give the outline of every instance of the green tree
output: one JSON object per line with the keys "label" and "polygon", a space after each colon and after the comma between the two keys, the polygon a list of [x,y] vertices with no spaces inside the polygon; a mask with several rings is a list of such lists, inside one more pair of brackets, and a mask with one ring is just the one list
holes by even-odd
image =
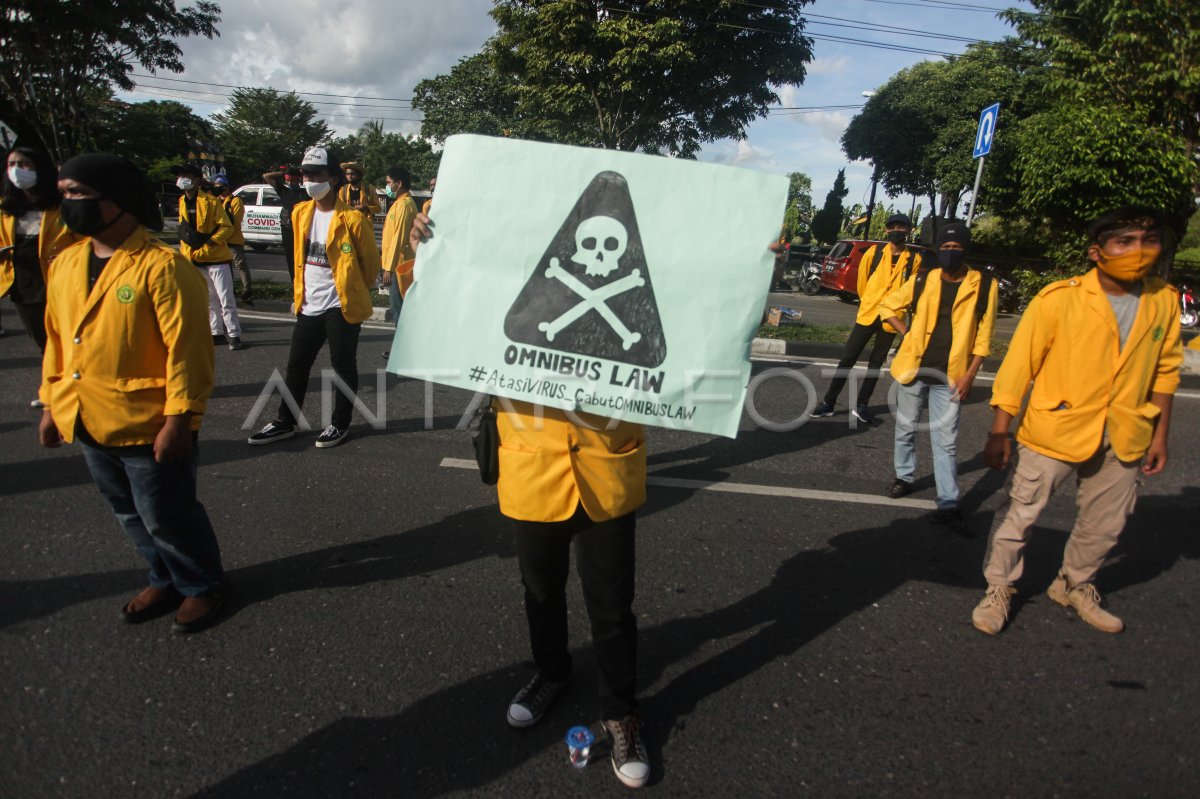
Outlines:
{"label": "green tree", "polygon": [[446,74],[419,82],[413,90],[413,108],[423,112],[421,135],[442,144],[447,137],[460,132],[497,136],[508,135],[524,139],[547,140],[550,135],[518,108],[518,82],[515,73],[500,71],[492,44],[488,43],[480,53],[463,58]]}
{"label": "green tree", "polygon": [[[173,101],[152,101],[115,107],[99,133],[108,133],[108,138],[99,142],[102,149],[128,158],[149,173],[157,162],[176,163],[184,158],[195,141],[212,142],[215,138],[215,131],[211,123],[195,114],[184,104]],[[151,178],[156,181],[167,179],[170,175],[159,169]]]}
{"label": "green tree", "polygon": [[775,0],[771,3],[749,3],[732,0],[627,0],[618,4],[596,0],[495,0],[492,15],[500,28],[491,45],[498,71],[516,76],[516,118],[530,120],[553,140],[586,143],[609,148],[693,156],[704,142],[730,137],[744,138],[746,125],[778,101],[775,86],[802,84],[812,53],[811,41],[805,37],[801,9],[811,0]]}
{"label": "green tree", "polygon": [[844,168],[838,172],[832,188],[827,194],[822,209],[815,214],[812,220],[811,227],[813,236],[820,244],[832,244],[837,240],[843,219],[843,209],[842,202],[848,193],[845,183]]}
{"label": "green tree", "polygon": [[270,89],[239,89],[231,94],[229,110],[212,117],[229,169],[240,175],[255,175],[284,163],[297,163],[305,150],[329,140],[331,132],[324,120],[318,118],[318,112],[312,104],[291,92],[283,93]]}
{"label": "green tree", "polygon": [[784,235],[790,241],[800,236],[804,232],[809,230],[813,216],[812,185],[811,179],[807,174],[800,172],[793,172],[788,175],[789,181],[789,187],[784,222]]}
{"label": "green tree", "polygon": [[414,188],[421,188],[426,180],[436,175],[440,161],[440,153],[435,153],[430,143],[419,137],[407,137],[395,132],[384,132],[382,120],[370,120],[356,133],[332,142],[332,146],[346,157],[351,157],[361,162],[365,169],[365,180],[381,187],[385,181],[386,170],[393,166],[405,167],[413,174]]}
{"label": "green tree", "polygon": [[12,121],[21,136],[35,137],[59,161],[95,144],[96,95],[104,96],[112,85],[127,90],[135,86],[129,74],[136,65],[152,73],[163,70],[179,73],[184,69],[177,39],[198,35],[210,38],[217,35],[220,8],[216,3],[201,0],[189,8],[177,9],[175,0],[111,0],[101,3],[85,0],[0,0],[0,54],[0,89],[5,105],[17,115]]}

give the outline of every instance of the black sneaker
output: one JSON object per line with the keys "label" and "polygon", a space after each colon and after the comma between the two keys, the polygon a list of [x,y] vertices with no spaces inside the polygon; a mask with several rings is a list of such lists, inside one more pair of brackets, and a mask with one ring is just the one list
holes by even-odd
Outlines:
{"label": "black sneaker", "polygon": [[294,426],[286,425],[278,421],[272,421],[265,426],[258,432],[252,435],[248,439],[248,443],[252,445],[262,445],[293,437],[295,434]]}
{"label": "black sneaker", "polygon": [[539,670],[534,676],[518,693],[511,701],[507,711],[507,720],[511,726],[521,728],[529,727],[537,723],[553,705],[567,684],[566,680],[558,682],[547,680]]}
{"label": "black sneaker", "polygon": [[331,424],[325,428],[315,441],[315,446],[319,448],[327,448],[334,447],[344,442],[348,436],[349,432],[349,427],[343,428],[339,428]]}
{"label": "black sneaker", "polygon": [[975,533],[964,518],[959,508],[955,507],[953,508],[936,510],[933,519],[934,523],[946,526],[958,535],[969,538],[974,538]]}
{"label": "black sneaker", "polygon": [[815,418],[829,417],[833,416],[835,412],[834,405],[829,402],[823,401],[810,413],[810,417]]}
{"label": "black sneaker", "polygon": [[611,761],[617,777],[622,783],[631,788],[641,788],[648,780],[650,769],[648,758],[640,730],[641,724],[637,717],[630,716],[620,720],[604,720],[602,724],[611,741]]}
{"label": "black sneaker", "polygon": [[912,483],[901,479],[897,478],[889,487],[885,493],[889,498],[898,499],[906,496],[912,492]]}
{"label": "black sneaker", "polygon": [[244,305],[252,308],[254,307],[254,303],[252,295],[248,294],[243,297],[241,301]]}
{"label": "black sneaker", "polygon": [[225,335],[221,334],[212,334],[212,337],[214,345],[221,345],[227,342]]}
{"label": "black sneaker", "polygon": [[869,425],[875,423],[876,417],[871,413],[866,405],[859,405],[852,411],[852,415],[860,421]]}
{"label": "black sneaker", "polygon": [[241,337],[230,337],[228,346],[231,351],[235,351],[244,349],[245,347],[240,338]]}

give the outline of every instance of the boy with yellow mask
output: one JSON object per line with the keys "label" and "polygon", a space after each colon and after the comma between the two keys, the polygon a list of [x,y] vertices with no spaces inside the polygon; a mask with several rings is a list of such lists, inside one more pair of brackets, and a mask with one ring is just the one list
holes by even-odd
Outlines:
{"label": "boy with yellow mask", "polygon": [[1167,463],[1167,439],[1172,400],[1178,384],[1182,357],[1177,292],[1150,272],[1162,254],[1163,216],[1147,208],[1131,207],[1104,214],[1090,226],[1088,257],[1097,267],[1083,276],[1056,282],[1042,290],[1023,315],[994,383],[992,401],[996,417],[983,455],[990,468],[1004,469],[1012,456],[1008,430],[1028,393],[1028,405],[1016,436],[1018,452],[1007,501],[997,513],[983,569],[989,588],[972,615],[976,629],[995,635],[1007,625],[1013,586],[1023,573],[1023,548],[1032,527],[1055,489],[1075,476],[1079,513],[1066,545],[1062,567],[1046,594],[1057,603],[1074,609],[1083,621],[1104,632],[1119,633],[1125,628],[1121,619],[1104,609],[1093,580],[1133,511],[1139,477],[1160,473]]}

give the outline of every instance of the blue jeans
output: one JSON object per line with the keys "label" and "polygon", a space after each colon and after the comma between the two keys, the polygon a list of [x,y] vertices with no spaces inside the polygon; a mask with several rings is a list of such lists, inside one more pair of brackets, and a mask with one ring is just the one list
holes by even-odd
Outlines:
{"label": "blue jeans", "polygon": [[388,286],[389,294],[389,314],[393,323],[398,323],[403,301],[400,291],[400,278],[398,274],[393,273],[391,281]]}
{"label": "blue jeans", "polygon": [[110,504],[119,522],[137,549],[149,564],[149,584],[160,589],[173,585],[183,596],[199,596],[217,589],[224,579],[219,547],[206,510],[196,497],[198,453],[195,438],[189,457],[162,465],[155,460],[152,446],[108,448],[81,441],[84,456],[97,488]]}
{"label": "blue jeans", "polygon": [[960,403],[952,398],[952,387],[943,383],[929,384],[918,378],[908,385],[897,384],[897,403],[895,421],[894,467],[897,478],[909,482],[913,481],[916,465],[915,434],[922,407],[928,403],[929,429],[937,494],[936,503],[938,508],[944,510],[957,507],[958,497],[956,447]]}

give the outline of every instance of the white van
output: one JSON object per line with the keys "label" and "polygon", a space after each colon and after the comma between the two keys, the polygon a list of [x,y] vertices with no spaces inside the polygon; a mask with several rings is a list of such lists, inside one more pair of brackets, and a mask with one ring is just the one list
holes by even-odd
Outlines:
{"label": "white van", "polygon": [[282,208],[280,199],[273,187],[266,184],[249,184],[235,189],[234,194],[244,202],[245,212],[242,223],[242,231],[248,246],[255,250],[261,251],[272,245],[282,246],[280,218]]}

